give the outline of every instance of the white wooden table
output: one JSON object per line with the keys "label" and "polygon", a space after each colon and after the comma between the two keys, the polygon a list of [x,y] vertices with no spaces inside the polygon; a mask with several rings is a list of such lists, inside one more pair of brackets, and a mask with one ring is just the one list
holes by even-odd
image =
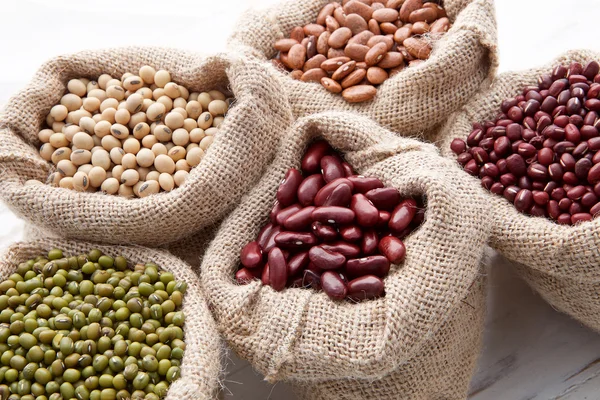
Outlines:
{"label": "white wooden table", "polygon": [[[39,65],[47,59],[58,54],[87,49],[129,45],[169,46],[209,53],[223,50],[228,32],[233,28],[240,13],[249,6],[266,7],[277,0],[183,0],[132,2],[109,0],[86,2],[71,0],[5,0],[0,6],[0,47],[4,53],[0,65],[0,105],[28,81]],[[476,400],[509,399],[600,399],[600,336],[551,308],[514,276],[510,263],[496,255],[491,262],[489,303],[483,352],[472,385],[470,398]],[[572,3],[561,0],[497,0],[501,65],[499,71],[522,69],[545,63],[565,50],[577,48],[600,49],[597,37],[597,18],[600,13],[600,0],[578,0]],[[266,399],[294,399],[284,384],[269,385],[244,362],[230,355],[226,383],[226,398],[251,400]],[[23,225],[4,205],[0,204],[0,249],[21,238]]]}

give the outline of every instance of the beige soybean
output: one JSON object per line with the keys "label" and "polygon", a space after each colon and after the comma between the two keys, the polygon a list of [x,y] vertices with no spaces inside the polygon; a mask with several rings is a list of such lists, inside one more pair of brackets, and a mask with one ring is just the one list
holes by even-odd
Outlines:
{"label": "beige soybean", "polygon": [[68,80],[66,92],[46,116],[46,123],[51,129],[41,129],[38,134],[41,145],[39,149],[40,157],[56,165],[56,171],[48,177],[47,183],[83,192],[100,190],[108,194],[117,194],[127,197],[143,197],[162,191],[172,190],[181,185],[192,168],[200,164],[206,150],[212,143],[232,100],[219,91],[193,92],[173,81],[169,72],[164,70],[156,71],[152,66],[142,66],[136,73],[127,72],[117,78],[104,73],[95,81],[84,78]]}

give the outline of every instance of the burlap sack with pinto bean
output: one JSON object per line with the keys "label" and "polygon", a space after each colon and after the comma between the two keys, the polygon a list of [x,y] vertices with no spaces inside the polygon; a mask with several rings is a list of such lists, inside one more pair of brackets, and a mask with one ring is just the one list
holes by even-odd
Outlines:
{"label": "burlap sack with pinto bean", "polygon": [[[600,331],[600,301],[598,297],[600,290],[600,219],[571,226],[560,225],[546,218],[529,216],[519,212],[505,198],[481,189],[487,198],[494,219],[490,245],[511,260],[517,262],[516,267],[522,277],[554,307],[595,329]],[[438,142],[442,153],[453,159],[457,158],[450,149],[450,143],[455,138],[466,138],[472,130],[472,123],[495,118],[500,112],[500,105],[503,100],[520,94],[525,86],[537,84],[538,76],[550,72],[558,63],[567,66],[574,60],[584,64],[593,60],[600,61],[600,53],[588,51],[570,51],[544,66],[524,71],[504,73],[498,76],[490,89],[479,94],[467,105],[451,117],[441,131]],[[468,176],[472,183],[480,184],[479,178]]]}
{"label": "burlap sack with pinto bean", "polygon": [[[484,279],[480,265],[489,227],[489,212],[477,185],[461,173],[452,161],[440,157],[433,146],[412,139],[400,138],[366,118],[347,113],[330,112],[302,118],[289,129],[280,144],[276,158],[260,181],[243,199],[239,207],[225,219],[205,254],[201,269],[201,278],[220,331],[236,353],[247,360],[270,381],[285,380],[300,388],[309,399],[464,399],[479,350],[484,312]],[[245,244],[254,239],[266,221],[274,202],[277,188],[289,167],[299,167],[302,155],[310,142],[320,136],[341,152],[358,173],[379,178],[388,186],[395,187],[405,196],[426,196],[426,219],[423,225],[406,239],[407,257],[402,265],[393,266],[385,282],[386,297],[361,303],[333,302],[325,293],[304,289],[286,289],[279,293],[257,281],[241,286],[235,282],[234,275],[239,266],[240,251]]]}
{"label": "burlap sack with pinto bean", "polygon": [[[260,177],[264,168],[271,159],[284,126],[290,125],[291,113],[284,92],[272,71],[261,68],[258,62],[241,57],[220,54],[208,57],[171,49],[157,48],[120,48],[116,49],[83,52],[54,58],[42,66],[27,87],[12,98],[0,115],[0,196],[16,214],[36,225],[65,237],[113,243],[131,243],[154,246],[173,242],[220,221],[239,201],[241,197]],[[236,99],[220,129],[215,141],[198,167],[194,168],[183,186],[171,192],[166,192],[140,199],[129,199],[97,193],[82,193],[46,185],[23,185],[27,180],[36,179],[44,182],[54,168],[37,153],[40,143],[37,136],[51,107],[60,101],[69,79],[79,77],[94,79],[105,72],[119,78],[124,72],[135,71],[145,64],[170,71],[174,81],[187,87],[190,91],[219,90],[230,92]]]}
{"label": "burlap sack with pinto bean", "polygon": [[287,37],[293,27],[315,22],[320,9],[333,0],[287,0],[272,8],[260,11],[249,11],[242,17],[229,41],[229,49],[248,54],[263,62],[261,68],[277,75],[288,95],[294,115],[301,117],[328,110],[341,111],[347,110],[368,116],[380,124],[404,136],[424,134],[443,121],[452,112],[468,101],[486,79],[494,76],[497,65],[497,36],[494,6],[492,0],[445,0],[443,4],[453,26],[440,40],[435,40],[431,57],[421,65],[403,70],[379,86],[375,99],[364,103],[350,104],[339,95],[330,93],[318,83],[307,83],[292,79],[288,74],[277,69],[268,61],[278,53],[273,47],[276,40]]}
{"label": "burlap sack with pinto bean", "polygon": [[94,243],[51,238],[47,239],[40,238],[35,240],[16,243],[0,253],[0,280],[6,279],[16,268],[18,264],[45,253],[54,248],[62,249],[65,256],[87,253],[92,249],[98,249],[108,255],[115,257],[120,255],[126,258],[132,263],[143,263],[152,262],[158,265],[162,270],[171,272],[177,280],[185,281],[188,285],[181,310],[185,313],[184,336],[186,347],[181,365],[181,377],[170,385],[166,398],[168,400],[209,400],[216,399],[221,388],[221,376],[223,371],[222,358],[223,346],[200,285],[199,278],[186,263],[165,251],[136,246],[99,245]]}

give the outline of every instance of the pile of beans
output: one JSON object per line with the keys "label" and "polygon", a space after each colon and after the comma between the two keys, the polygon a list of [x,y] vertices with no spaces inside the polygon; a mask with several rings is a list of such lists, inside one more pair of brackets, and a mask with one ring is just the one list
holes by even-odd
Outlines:
{"label": "pile of beans", "polygon": [[584,66],[576,62],[571,63],[569,67],[557,66],[551,73],[540,76],[537,86],[526,87],[521,95],[502,101],[501,113],[495,120],[473,124],[473,129],[466,141],[456,138],[451,144],[451,148],[458,156],[458,161],[468,173],[481,177],[482,185],[493,193],[504,196],[521,212],[536,216],[548,217],[560,224],[574,224],[592,219],[600,210],[600,131],[600,66],[595,60]]}
{"label": "pile of beans", "polygon": [[383,295],[384,289],[383,279],[388,273],[391,265],[403,262],[406,252],[402,239],[419,226],[424,219],[424,210],[412,199],[402,199],[396,188],[386,188],[378,178],[356,175],[349,164],[343,161],[325,141],[317,141],[310,146],[302,160],[302,173],[294,167],[287,172],[277,191],[277,201],[270,215],[270,223],[263,227],[256,240],[249,243],[242,249],[240,258],[242,265],[236,275],[237,282],[244,284],[256,279],[278,291],[288,287],[308,287],[323,291],[334,300],[349,298],[356,300],[371,299]]}
{"label": "pile of beans", "polygon": [[97,191],[129,197],[143,197],[163,191],[170,191],[183,184],[191,168],[199,164],[212,143],[228,109],[230,100],[222,93],[216,90],[200,93],[190,93],[188,89],[171,81],[170,73],[163,70],[156,71],[151,66],[142,66],[137,75],[126,73],[118,80],[104,73],[95,81],[83,78],[70,80],[67,85],[68,91],[50,111],[46,119],[49,128],[40,131],[38,137],[43,144],[39,150],[42,157],[56,165],[56,171],[47,179],[50,184],[79,191]]}
{"label": "pile of beans", "polygon": [[184,314],[178,311],[188,284],[176,281],[171,273],[161,272],[155,264],[137,265],[132,269],[128,269],[128,261],[122,257],[112,258],[96,250],[78,256],[64,257],[61,250],[54,249],[47,254],[20,264],[14,274],[0,284],[0,398],[28,400],[41,399],[53,400],[66,399],[93,400],[116,399],[159,399],[164,397],[171,382],[179,377],[179,368],[185,349],[183,334]]}
{"label": "pile of beans", "polygon": [[412,0],[350,0],[342,3],[332,2],[322,8],[315,23],[293,28],[289,38],[278,40],[273,47],[280,52],[274,63],[290,70],[293,78],[308,82],[320,82],[329,92],[340,93],[347,102],[361,102],[371,100],[376,94],[376,86],[405,67],[419,64],[429,57],[432,49],[430,40],[438,37],[449,29],[450,23],[443,8],[434,1]]}

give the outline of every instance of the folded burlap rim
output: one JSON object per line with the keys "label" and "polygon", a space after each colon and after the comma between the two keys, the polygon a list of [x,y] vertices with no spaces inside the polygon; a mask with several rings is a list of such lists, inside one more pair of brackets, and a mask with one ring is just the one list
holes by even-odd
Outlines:
{"label": "folded burlap rim", "polygon": [[[343,112],[328,112],[298,119],[282,140],[275,160],[262,179],[243,199],[241,205],[224,222],[205,255],[201,269],[201,277],[220,330],[236,352],[248,360],[271,381],[297,378],[301,380],[356,377],[365,378],[382,376],[410,359],[444,323],[477,278],[489,227],[487,208],[481,193],[474,184],[464,177],[452,161],[442,158],[432,145],[405,138],[400,138],[366,118]],[[333,302],[322,292],[300,289],[287,289],[279,293],[257,281],[241,286],[236,283],[233,277],[239,265],[239,252],[246,243],[254,239],[266,220],[273,203],[276,189],[288,168],[298,166],[306,144],[316,137],[322,137],[341,152],[358,173],[379,177],[386,185],[398,188],[404,196],[427,196],[426,220],[423,225],[406,239],[407,257],[402,266],[393,266],[385,280],[386,297],[354,304],[349,302]],[[329,355],[321,354],[327,344],[305,344],[308,336],[335,339],[335,348],[349,346],[357,350],[350,356],[336,356],[333,347]],[[361,331],[375,332],[371,338],[344,328],[345,322],[364,320]],[[403,176],[397,172],[399,168],[410,173]]]}
{"label": "folded burlap rim", "polygon": [[[494,220],[490,245],[508,258],[534,269],[554,276],[589,282],[589,280],[600,280],[600,218],[572,226],[560,225],[547,218],[530,216],[518,212],[513,205],[501,196],[493,194],[481,188],[489,202]],[[494,81],[490,88],[476,95],[471,102],[450,117],[438,135],[438,144],[443,155],[455,160],[456,156],[450,149],[450,143],[455,138],[466,138],[472,130],[472,123],[494,119],[500,112],[500,105],[503,100],[521,94],[525,86],[537,84],[538,77],[543,74],[550,73],[555,66],[560,64],[567,66],[574,61],[584,64],[593,60],[600,61],[600,53],[587,50],[572,50],[561,55],[543,66],[522,71],[502,73]],[[480,179],[470,176],[470,180],[480,184]]]}
{"label": "folded burlap rim", "polygon": [[220,388],[223,370],[222,355],[223,346],[201,289],[198,277],[185,262],[165,251],[136,246],[101,245],[94,243],[51,238],[53,239],[40,239],[15,243],[0,253],[0,280],[5,279],[14,272],[19,264],[37,256],[42,255],[55,247],[63,250],[64,257],[86,253],[93,249],[99,249],[105,254],[115,257],[121,255],[133,263],[144,263],[152,262],[158,265],[161,270],[172,272],[176,279],[186,282],[188,286],[181,309],[185,314],[184,337],[186,348],[181,365],[181,377],[170,385],[166,399],[171,400],[181,399],[190,400],[200,399],[205,400],[215,399]]}

